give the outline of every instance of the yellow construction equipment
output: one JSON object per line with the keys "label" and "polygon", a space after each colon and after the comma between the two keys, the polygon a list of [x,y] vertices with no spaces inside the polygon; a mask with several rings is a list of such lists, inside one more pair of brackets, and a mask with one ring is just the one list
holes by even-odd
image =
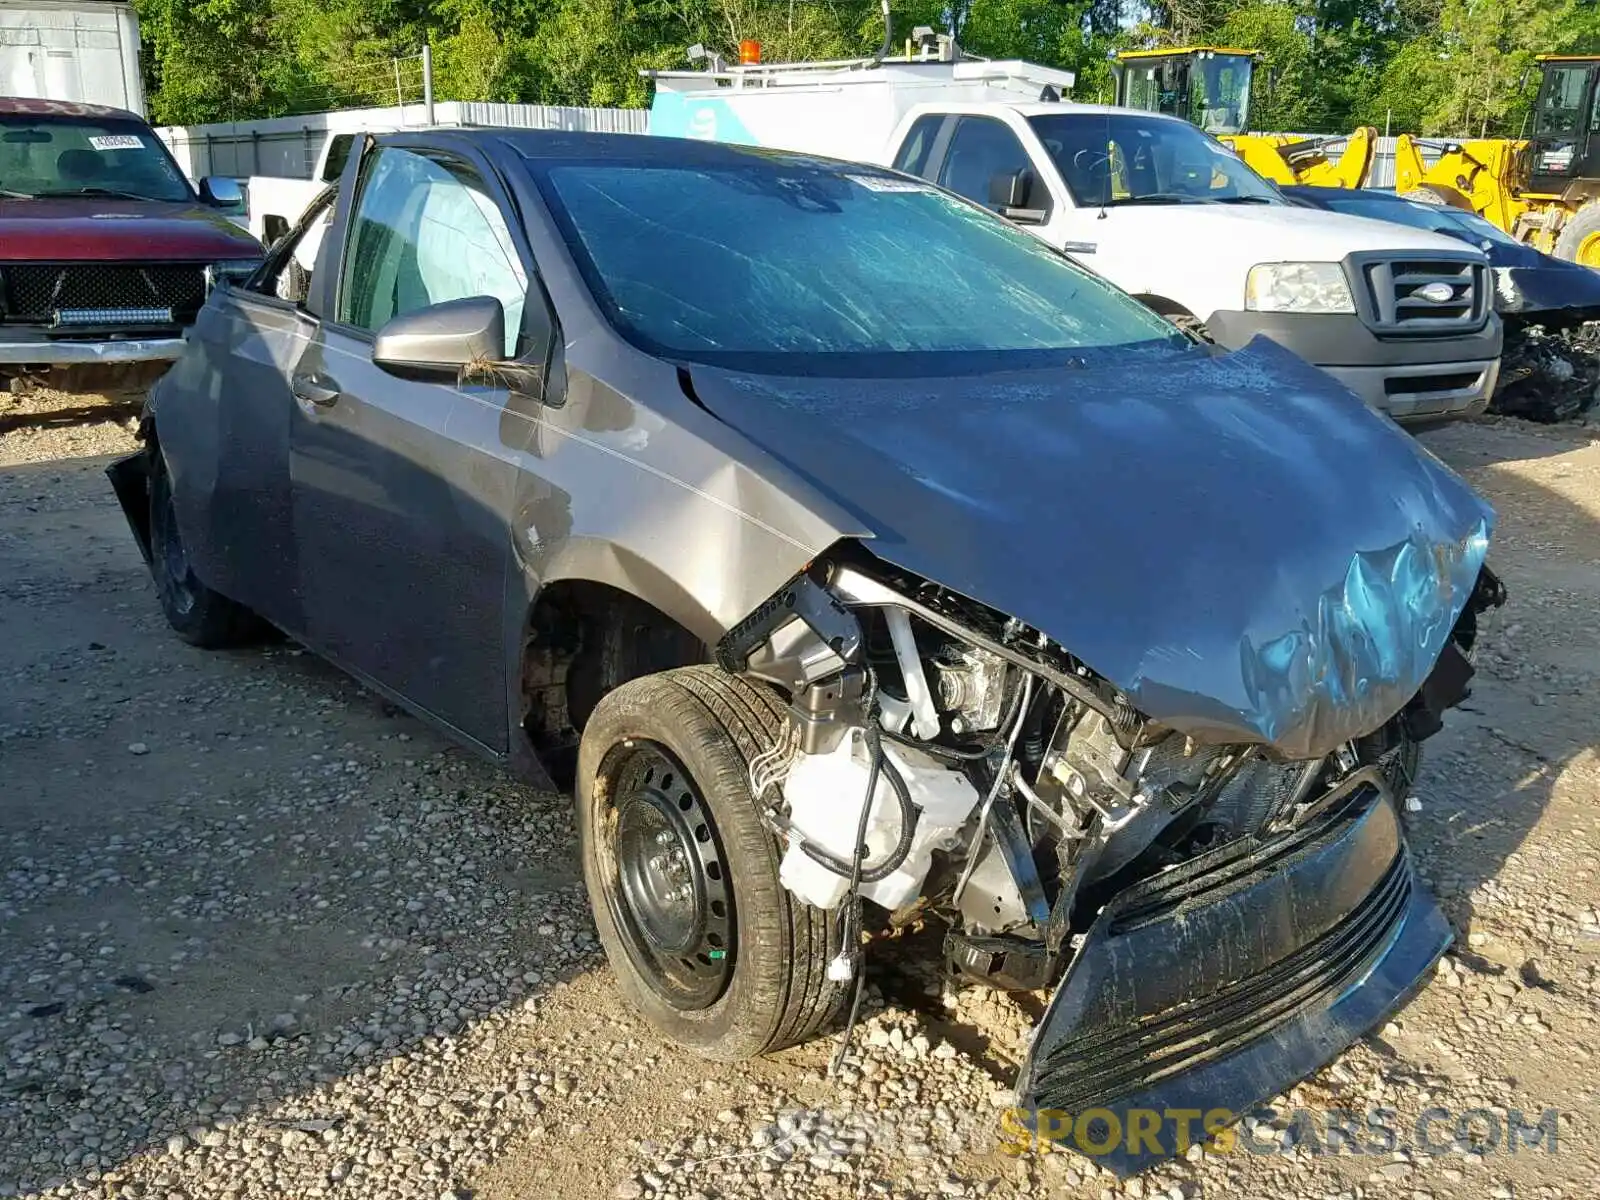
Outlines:
{"label": "yellow construction equipment", "polygon": [[1396,152],[1396,191],[1415,198],[1472,210],[1519,239],[1545,252],[1592,267],[1600,267],[1600,56],[1539,55],[1542,74],[1529,138],[1449,140],[1399,137]]}
{"label": "yellow construction equipment", "polygon": [[1342,188],[1357,188],[1364,185],[1369,176],[1378,136],[1376,128],[1364,126],[1347,135],[1301,137],[1273,134],[1243,134],[1219,138],[1259,174],[1277,183]]}
{"label": "yellow construction equipment", "polygon": [[[1405,135],[1397,137],[1395,191],[1415,199],[1474,211],[1521,241],[1562,258],[1600,269],[1600,55],[1544,55],[1537,58],[1543,72],[1529,138],[1436,139]],[[1261,175],[1278,183],[1351,188],[1364,187],[1369,180],[1378,134],[1373,127],[1360,127],[1348,135],[1307,137],[1247,133],[1251,86],[1258,53],[1244,48],[1180,47],[1119,53],[1115,66],[1118,105],[1184,117],[1217,136]]]}
{"label": "yellow construction equipment", "polygon": [[1249,97],[1257,51],[1225,47],[1191,46],[1160,49],[1118,52],[1112,66],[1116,81],[1116,103],[1120,106],[1181,117],[1217,136],[1238,134],[1247,129]]}
{"label": "yellow construction equipment", "polygon": [[1117,105],[1186,118],[1228,145],[1258,173],[1278,183],[1341,187],[1361,187],[1369,172],[1377,135],[1375,128],[1363,127],[1347,135],[1311,138],[1248,133],[1249,105],[1258,51],[1228,47],[1190,46],[1119,52],[1114,63]]}

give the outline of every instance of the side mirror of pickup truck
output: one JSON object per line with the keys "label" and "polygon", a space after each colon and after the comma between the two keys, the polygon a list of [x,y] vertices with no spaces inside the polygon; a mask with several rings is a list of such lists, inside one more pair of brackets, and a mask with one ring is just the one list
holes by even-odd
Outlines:
{"label": "side mirror of pickup truck", "polygon": [[243,192],[237,180],[224,176],[208,176],[200,180],[199,188],[202,200],[211,205],[221,208],[235,208],[243,204]]}
{"label": "side mirror of pickup truck", "polygon": [[1002,215],[1019,224],[1042,224],[1046,218],[1045,210],[1028,207],[1035,182],[1033,172],[1026,167],[1013,172],[999,172],[991,178],[989,186],[989,205]]}
{"label": "side mirror of pickup truck", "polygon": [[504,310],[500,300],[489,296],[474,296],[442,302],[392,318],[376,332],[372,355],[375,364],[394,374],[413,378],[457,378],[463,367],[494,362],[504,358]]}

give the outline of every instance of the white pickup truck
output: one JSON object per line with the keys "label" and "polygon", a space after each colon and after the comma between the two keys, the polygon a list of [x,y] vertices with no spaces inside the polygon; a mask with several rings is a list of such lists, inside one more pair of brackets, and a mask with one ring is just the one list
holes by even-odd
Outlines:
{"label": "white pickup truck", "polygon": [[1126,109],[1061,102],[1073,76],[1022,62],[941,61],[909,57],[848,64],[755,65],[700,72],[658,72],[649,132],[757,145],[890,165],[998,211],[1181,324],[1201,327],[1222,347],[1238,348],[1259,334],[1270,337],[1337,377],[1366,401],[1400,420],[1432,420],[1484,411],[1497,379],[1502,337],[1484,256],[1457,240],[1396,225],[1294,206],[1217,141],[1180,119]]}
{"label": "white pickup truck", "polygon": [[252,176],[247,180],[246,193],[249,231],[265,245],[269,246],[293,227],[312,200],[326,187],[337,182],[357,140],[367,135],[393,131],[392,127],[374,127],[357,132],[330,132],[322,144],[310,178],[274,176]]}

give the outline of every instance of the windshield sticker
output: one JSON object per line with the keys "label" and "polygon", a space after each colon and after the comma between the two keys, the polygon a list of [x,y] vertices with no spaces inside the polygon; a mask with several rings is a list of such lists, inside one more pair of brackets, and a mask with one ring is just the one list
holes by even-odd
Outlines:
{"label": "windshield sticker", "polygon": [[871,191],[888,193],[899,192],[930,192],[935,190],[929,185],[912,180],[881,176],[849,174],[844,177]]}
{"label": "windshield sticker", "polygon": [[89,137],[88,141],[95,150],[101,151],[142,148],[144,144],[139,136],[133,135],[102,135]]}

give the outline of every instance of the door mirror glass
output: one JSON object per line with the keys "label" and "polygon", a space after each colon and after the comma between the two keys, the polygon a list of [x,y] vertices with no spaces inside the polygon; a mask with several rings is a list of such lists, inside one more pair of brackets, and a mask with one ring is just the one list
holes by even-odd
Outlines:
{"label": "door mirror glass", "polygon": [[391,373],[412,376],[446,376],[454,379],[463,367],[497,361],[503,357],[505,341],[505,311],[499,299],[489,296],[475,296],[445,301],[390,318],[376,333],[373,350],[373,362]]}
{"label": "door mirror glass", "polygon": [[237,180],[224,176],[207,176],[200,181],[200,191],[202,199],[207,203],[217,207],[230,209],[242,206],[244,199],[243,192]]}

